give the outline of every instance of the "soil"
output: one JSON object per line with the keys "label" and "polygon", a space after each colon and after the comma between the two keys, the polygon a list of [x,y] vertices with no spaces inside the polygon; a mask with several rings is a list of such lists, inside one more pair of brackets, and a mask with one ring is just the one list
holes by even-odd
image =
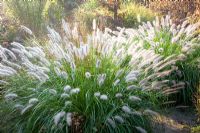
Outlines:
{"label": "soil", "polygon": [[155,118],[155,122],[153,128],[153,132],[156,133],[190,133],[192,127],[197,127],[195,126],[200,125],[200,123],[197,122],[197,116],[195,115],[196,113],[192,107],[185,107],[181,108],[174,108],[163,110],[157,118]]}

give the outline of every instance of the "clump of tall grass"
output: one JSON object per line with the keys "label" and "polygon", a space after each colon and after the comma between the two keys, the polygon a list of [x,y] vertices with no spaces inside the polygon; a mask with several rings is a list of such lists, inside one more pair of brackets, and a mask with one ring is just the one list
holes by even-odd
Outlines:
{"label": "clump of tall grass", "polygon": [[10,117],[14,117],[17,123],[15,124],[14,129],[10,128],[9,130],[16,130],[22,132],[116,132],[150,132],[149,116],[154,116],[158,114],[150,109],[155,104],[158,99],[162,100],[162,96],[176,92],[180,87],[185,85],[182,83],[174,83],[164,78],[177,69],[172,60],[177,60],[172,56],[165,59],[161,56],[157,54],[152,50],[147,50],[140,46],[138,46],[131,42],[132,37],[122,28],[118,28],[120,31],[113,31],[107,28],[102,33],[97,27],[94,19],[93,24],[93,34],[89,35],[86,42],[81,41],[77,31],[77,27],[72,28],[64,21],[62,22],[65,35],[61,37],[55,30],[48,27],[49,35],[49,43],[47,47],[34,45],[26,47],[16,42],[12,43],[10,49],[0,47],[0,56],[2,60],[0,64],[0,84],[6,89],[4,93],[4,99],[1,103],[1,107],[5,107]]}
{"label": "clump of tall grass", "polygon": [[8,12],[13,15],[14,18],[18,20],[20,24],[26,25],[28,27],[37,35],[41,35],[46,29],[46,24],[54,23],[54,26],[56,23],[54,22],[59,22],[63,16],[63,7],[58,4],[57,1],[57,0],[52,1],[48,0],[30,0],[32,1],[26,0],[11,0],[7,1],[4,1],[5,6],[7,11]]}
{"label": "clump of tall grass", "polygon": [[175,25],[170,18],[170,16],[167,16],[160,19],[157,17],[152,23],[150,22],[144,23],[137,29],[129,29],[129,32],[133,33],[132,34],[133,40],[137,42],[142,45],[145,49],[151,49],[155,51],[155,53],[159,54],[165,57],[166,58],[170,57],[172,55],[182,56],[185,58],[182,62],[178,62],[179,71],[179,72],[175,74],[175,78],[173,75],[174,80],[181,80],[186,83],[186,88],[182,90],[180,96],[179,94],[178,98],[180,102],[189,103],[192,101],[192,98],[197,91],[197,86],[200,80],[199,73],[199,69],[197,65],[198,58],[200,57],[199,52],[199,46],[200,38],[197,32],[198,27],[199,29],[200,23],[190,24],[188,20],[185,21],[179,25]]}
{"label": "clump of tall grass", "polygon": [[141,26],[142,22],[153,21],[155,19],[156,15],[156,13],[149,9],[144,6],[137,4],[134,2],[130,2],[126,3],[126,2],[122,4],[121,5],[119,11],[119,17],[122,18],[123,24],[124,27],[131,28],[137,28],[140,24]]}

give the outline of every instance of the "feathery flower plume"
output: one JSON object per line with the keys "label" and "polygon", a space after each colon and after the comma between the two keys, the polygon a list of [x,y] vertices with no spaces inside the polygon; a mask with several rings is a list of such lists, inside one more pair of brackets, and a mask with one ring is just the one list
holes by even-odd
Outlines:
{"label": "feathery flower plume", "polygon": [[58,92],[54,89],[49,89],[49,93],[53,94],[54,95],[58,94],[56,93]]}
{"label": "feathery flower plume", "polygon": [[127,90],[135,90],[139,89],[139,87],[135,85],[129,85],[131,86],[127,86]]}
{"label": "feathery flower plume", "polygon": [[15,104],[14,107],[15,108],[19,110],[21,110],[25,107],[23,105],[19,104]]}
{"label": "feathery flower plume", "polygon": [[57,126],[60,121],[62,117],[64,117],[66,113],[63,111],[62,111],[58,113],[54,116],[54,124]]}
{"label": "feathery flower plume", "polygon": [[18,95],[14,93],[9,93],[7,94],[3,97],[7,100],[12,100],[18,97]]}
{"label": "feathery flower plume", "polygon": [[118,93],[114,96],[117,98],[122,98],[123,97],[122,93]]}
{"label": "feathery flower plume", "polygon": [[71,86],[67,85],[64,87],[64,91],[67,92],[69,92],[71,90]]}
{"label": "feathery flower plume", "polygon": [[113,128],[116,128],[116,123],[110,118],[108,118],[107,121],[109,125]]}
{"label": "feathery flower plume", "polygon": [[99,74],[97,78],[97,79],[99,86],[102,86],[106,78],[106,74]]}
{"label": "feathery flower plume", "polygon": [[122,112],[123,111],[128,114],[131,114],[132,113],[131,109],[127,106],[123,106],[122,108]]}
{"label": "feathery flower plume", "polygon": [[67,113],[66,116],[67,125],[70,126],[72,125],[72,113]]}
{"label": "feathery flower plume", "polygon": [[68,74],[64,71],[61,72],[61,77],[67,80],[68,78]]}
{"label": "feathery flower plume", "polygon": [[114,81],[113,86],[117,86],[120,81],[120,79],[118,79]]}
{"label": "feathery flower plume", "polygon": [[101,95],[100,98],[102,100],[108,100],[108,96],[104,94],[105,95]]}
{"label": "feathery flower plume", "polygon": [[158,116],[158,113],[149,109],[145,109],[147,110],[144,110],[143,114],[148,115],[154,116]]}
{"label": "feathery flower plume", "polygon": [[115,118],[114,119],[118,122],[122,124],[123,122],[124,124],[124,120],[121,116],[117,115],[113,117]]}
{"label": "feathery flower plume", "polygon": [[35,104],[39,102],[40,101],[36,98],[32,98],[29,100],[29,104],[35,105]]}
{"label": "feathery flower plume", "polygon": [[21,112],[21,116],[22,115],[31,109],[34,105],[33,104],[29,104],[24,108],[23,109]]}
{"label": "feathery flower plume", "polygon": [[30,35],[33,35],[32,31],[30,29],[23,25],[21,25],[20,28],[21,29],[23,30]]}
{"label": "feathery flower plume", "polygon": [[78,94],[80,92],[80,88],[74,88],[76,89],[71,89],[70,92],[71,96],[73,94]]}
{"label": "feathery flower plume", "polygon": [[134,102],[141,101],[141,99],[139,97],[135,96],[129,96],[129,100]]}
{"label": "feathery flower plume", "polygon": [[97,58],[96,64],[96,68],[99,68],[101,63],[102,62],[98,59]]}
{"label": "feathery flower plume", "polygon": [[94,95],[96,97],[100,97],[101,93],[99,92],[95,92]]}
{"label": "feathery flower plume", "polygon": [[139,126],[135,127],[137,130],[138,131],[141,133],[147,133],[147,131],[141,127],[137,127]]}
{"label": "feathery flower plume", "polygon": [[70,97],[69,94],[65,93],[62,93],[61,96],[61,98],[69,98]]}
{"label": "feathery flower plume", "polygon": [[72,104],[72,102],[70,101],[66,101],[65,104],[65,106],[68,106]]}
{"label": "feathery flower plume", "polygon": [[88,80],[91,76],[92,75],[88,72],[87,73],[86,71],[85,76]]}

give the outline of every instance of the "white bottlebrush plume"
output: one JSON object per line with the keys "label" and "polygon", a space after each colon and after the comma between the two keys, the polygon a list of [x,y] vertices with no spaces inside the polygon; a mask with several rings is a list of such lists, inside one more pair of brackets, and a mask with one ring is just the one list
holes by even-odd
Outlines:
{"label": "white bottlebrush plume", "polygon": [[137,127],[139,126],[135,127],[137,130],[138,131],[141,133],[147,133],[147,131],[141,127]]}
{"label": "white bottlebrush plume", "polygon": [[138,111],[134,111],[133,110],[132,115],[136,115],[141,117],[142,115],[142,113]]}
{"label": "white bottlebrush plume", "polygon": [[73,62],[70,64],[71,66],[72,71],[75,71],[76,67],[75,63]]}
{"label": "white bottlebrush plume", "polygon": [[139,97],[135,96],[129,96],[129,100],[134,102],[141,101],[141,99]]}
{"label": "white bottlebrush plume", "polygon": [[117,78],[121,76],[123,74],[124,70],[122,69],[121,69],[117,71],[115,77]]}
{"label": "white bottlebrush plume", "polygon": [[117,98],[122,98],[123,97],[122,93],[118,93],[114,96]]}
{"label": "white bottlebrush plume", "polygon": [[56,93],[58,92],[54,89],[49,89],[49,93],[53,94],[54,95],[58,94]]}
{"label": "white bottlebrush plume", "polygon": [[19,104],[15,104],[14,107],[15,108],[19,110],[21,110],[25,107],[23,105]]}
{"label": "white bottlebrush plume", "polygon": [[30,102],[28,103],[33,105],[39,102],[40,101],[36,98],[32,98],[28,101]]}
{"label": "white bottlebrush plume", "polygon": [[97,78],[98,84],[100,86],[102,86],[106,78],[106,74],[99,74]]}
{"label": "white bottlebrush plume", "polygon": [[114,81],[113,86],[117,86],[120,81],[120,79],[118,79]]}
{"label": "white bottlebrush plume", "polygon": [[69,106],[73,104],[72,103],[71,101],[66,101],[65,104],[65,106]]}
{"label": "white bottlebrush plume", "polygon": [[7,94],[3,97],[7,100],[12,100],[18,97],[18,95],[14,93],[9,93]]}
{"label": "white bottlebrush plume", "polygon": [[15,48],[19,49],[17,50],[21,50],[25,49],[25,47],[19,43],[17,42],[12,42],[11,45],[12,46]]}
{"label": "white bottlebrush plume", "polygon": [[91,76],[91,73],[90,72],[86,72],[85,75],[85,76],[88,80]]}
{"label": "white bottlebrush plume", "polygon": [[123,111],[128,114],[131,114],[132,112],[130,108],[131,107],[125,106],[123,106],[122,108],[122,112]]}
{"label": "white bottlebrush plume", "polygon": [[96,68],[99,68],[101,64],[101,61],[98,59],[97,58],[96,64]]}
{"label": "white bottlebrush plume", "polygon": [[107,121],[109,125],[113,128],[116,128],[116,124],[115,121],[114,121],[110,118],[108,118]]}
{"label": "white bottlebrush plume", "polygon": [[63,111],[62,111],[58,113],[54,116],[54,124],[57,125],[58,125],[58,124],[63,117],[64,117],[66,113]]}
{"label": "white bottlebrush plume", "polygon": [[21,25],[20,28],[21,29],[30,35],[33,35],[32,31],[30,29],[23,25]]}
{"label": "white bottlebrush plume", "polygon": [[61,96],[61,98],[69,98],[70,96],[70,95],[66,93],[62,93]]}
{"label": "white bottlebrush plume", "polygon": [[103,100],[108,100],[108,96],[104,94],[100,96],[100,99]]}
{"label": "white bottlebrush plume", "polygon": [[123,122],[124,124],[124,120],[121,116],[117,115],[113,117],[115,118],[114,119],[118,122],[122,124]]}
{"label": "white bottlebrush plume", "polygon": [[58,67],[54,67],[54,70],[57,75],[57,76],[61,76],[61,71]]}
{"label": "white bottlebrush plume", "polygon": [[145,109],[147,110],[144,110],[143,114],[152,116],[156,116],[160,115],[156,112],[149,109]]}
{"label": "white bottlebrush plume", "polygon": [[9,83],[3,80],[0,80],[0,84],[9,84]]}
{"label": "white bottlebrush plume", "polygon": [[66,121],[68,126],[71,126],[72,124],[72,113],[67,113],[66,116]]}
{"label": "white bottlebrush plume", "polygon": [[21,116],[22,115],[31,109],[34,105],[33,104],[29,104],[24,108],[23,109],[21,112]]}
{"label": "white bottlebrush plume", "polygon": [[67,92],[69,92],[71,90],[71,86],[67,85],[64,87],[64,91]]}
{"label": "white bottlebrush plume", "polygon": [[131,85],[127,87],[127,90],[135,90],[139,89],[139,87],[135,85]]}
{"label": "white bottlebrush plume", "polygon": [[76,89],[71,89],[70,92],[71,96],[73,94],[78,94],[80,92],[80,88],[74,88]]}
{"label": "white bottlebrush plume", "polygon": [[96,97],[100,97],[101,93],[99,92],[95,92],[94,95]]}
{"label": "white bottlebrush plume", "polygon": [[68,74],[64,71],[61,72],[61,77],[67,80],[68,78]]}

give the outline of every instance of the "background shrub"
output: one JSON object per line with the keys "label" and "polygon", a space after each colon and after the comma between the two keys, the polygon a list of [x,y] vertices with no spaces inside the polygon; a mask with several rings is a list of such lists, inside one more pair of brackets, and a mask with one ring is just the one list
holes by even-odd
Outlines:
{"label": "background shrub", "polygon": [[[103,30],[106,27],[115,28],[114,25],[113,15],[114,15],[113,11],[108,8],[109,7],[104,6],[101,4],[96,0],[89,0],[84,3],[76,10],[75,11],[75,20],[79,22],[83,23],[84,27],[87,27],[87,29],[91,28],[92,20],[95,19],[97,20],[99,28]],[[122,2],[118,11],[118,26],[123,26],[127,28],[131,28],[136,27],[143,21],[146,22],[154,19],[156,14],[151,11],[151,10],[144,7],[140,5],[130,2]]]}
{"label": "background shrub", "polygon": [[62,13],[62,7],[59,5],[58,5],[56,0],[52,1],[48,0],[41,1],[41,0],[34,1],[36,0],[31,1],[17,0],[10,0],[12,1],[7,1],[3,2],[5,3],[7,7],[7,11],[9,12],[18,20],[20,24],[30,28],[36,35],[38,35],[46,30],[45,24],[50,24],[52,21],[56,26],[56,22],[59,22],[63,16]]}
{"label": "background shrub", "polygon": [[145,7],[144,6],[133,3],[130,3],[130,2],[126,4],[122,4],[119,11],[119,17],[122,18],[123,24],[124,27],[131,28],[135,28],[137,27],[143,22],[151,21],[155,19],[156,13]]}

